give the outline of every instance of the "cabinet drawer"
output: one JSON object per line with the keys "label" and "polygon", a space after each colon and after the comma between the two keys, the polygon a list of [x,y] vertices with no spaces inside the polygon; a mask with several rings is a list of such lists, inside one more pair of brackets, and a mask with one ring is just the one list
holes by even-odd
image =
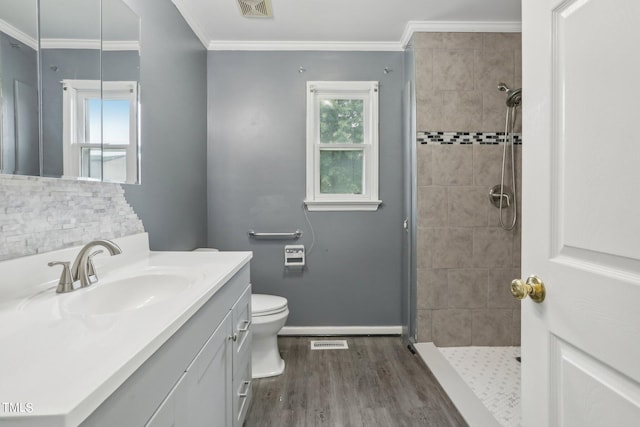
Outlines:
{"label": "cabinet drawer", "polygon": [[233,377],[234,379],[248,374],[248,377],[251,378],[252,371],[251,370],[252,364],[251,366],[252,359],[251,361],[252,354],[251,350],[252,346],[252,333],[246,338],[246,349],[239,353],[234,355],[233,362]]}
{"label": "cabinet drawer", "polygon": [[243,424],[252,399],[252,390],[251,363],[245,365],[245,368],[240,374],[235,376],[233,383],[233,401],[234,427],[241,427]]}
{"label": "cabinet drawer", "polygon": [[234,353],[234,360],[238,360],[243,354],[249,351],[251,340],[251,285],[249,285],[245,290],[234,306],[232,311],[233,321],[233,332],[235,338],[233,347]]}

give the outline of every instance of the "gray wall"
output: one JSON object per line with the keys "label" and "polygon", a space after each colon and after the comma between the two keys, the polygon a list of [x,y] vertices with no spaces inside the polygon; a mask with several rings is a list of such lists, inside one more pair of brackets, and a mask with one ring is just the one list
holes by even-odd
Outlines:
{"label": "gray wall", "polygon": [[141,185],[124,185],[126,198],[141,219],[150,236],[151,247],[155,250],[189,250],[206,244],[206,89],[207,83],[206,66],[206,51],[170,0],[128,0],[127,2],[141,18],[141,39],[142,51],[140,60],[142,117],[141,124],[142,145],[141,150]]}
{"label": "gray wall", "polygon": [[137,81],[139,74],[139,55],[137,51],[108,51],[102,53],[102,62],[99,50],[85,49],[42,49],[42,99],[43,141],[43,171],[42,176],[53,177],[60,177],[63,173],[63,97],[61,79],[77,79],[100,80],[102,71],[103,81]]}
{"label": "gray wall", "polygon": [[[252,281],[254,292],[281,295],[289,299],[289,326],[401,325],[402,161],[402,124],[403,56],[400,52],[208,52],[208,233],[210,246],[226,250],[253,250]],[[292,231],[298,228],[305,230],[303,238],[296,242],[310,247],[312,241],[310,229],[306,224],[302,206],[305,195],[305,134],[306,84],[307,80],[380,80],[380,196],[384,204],[377,212],[309,212],[315,232],[315,244],[307,259],[308,267],[303,273],[285,272],[283,265],[284,241],[249,241],[247,231],[251,228],[261,231]],[[383,74],[384,67],[392,68],[392,72]],[[298,73],[301,65],[307,72]]]}

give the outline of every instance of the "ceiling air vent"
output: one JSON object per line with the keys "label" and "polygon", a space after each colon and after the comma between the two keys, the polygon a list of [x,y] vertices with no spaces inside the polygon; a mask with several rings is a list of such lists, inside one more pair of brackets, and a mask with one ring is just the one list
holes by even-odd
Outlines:
{"label": "ceiling air vent", "polygon": [[237,0],[237,1],[243,17],[273,17],[272,11],[271,4],[270,0]]}

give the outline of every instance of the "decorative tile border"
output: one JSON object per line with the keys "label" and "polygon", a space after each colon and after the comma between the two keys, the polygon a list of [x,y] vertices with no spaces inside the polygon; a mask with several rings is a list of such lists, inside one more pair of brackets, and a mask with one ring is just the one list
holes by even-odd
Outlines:
{"label": "decorative tile border", "polygon": [[32,177],[1,175],[0,180],[0,260],[4,260],[81,245],[91,240],[99,238],[111,239],[144,232],[143,224],[124,197],[124,190],[119,184]]}
{"label": "decorative tile border", "polygon": [[[469,145],[473,144],[488,145],[500,145],[504,144],[505,136],[504,132],[428,132],[417,132],[417,141],[419,144],[440,145]],[[522,137],[521,133],[514,133],[514,141],[516,145],[522,145]]]}

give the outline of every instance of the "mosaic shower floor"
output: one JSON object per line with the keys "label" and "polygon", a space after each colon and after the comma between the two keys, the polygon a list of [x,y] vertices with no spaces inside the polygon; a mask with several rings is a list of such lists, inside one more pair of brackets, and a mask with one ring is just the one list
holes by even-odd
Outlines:
{"label": "mosaic shower floor", "polygon": [[438,349],[476,395],[500,423],[503,427],[521,427],[520,391],[520,364],[515,358],[520,356],[520,347],[444,347]]}

